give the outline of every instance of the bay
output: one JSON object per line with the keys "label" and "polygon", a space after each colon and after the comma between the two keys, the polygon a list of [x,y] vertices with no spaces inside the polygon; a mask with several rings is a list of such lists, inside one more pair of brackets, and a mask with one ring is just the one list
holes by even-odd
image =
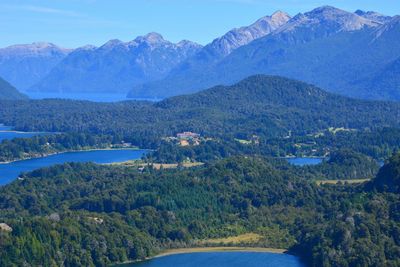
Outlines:
{"label": "bay", "polygon": [[51,166],[57,164],[62,164],[68,162],[92,162],[102,164],[109,163],[122,162],[130,160],[140,159],[148,151],[146,150],[118,149],[111,150],[99,150],[83,151],[62,153],[39,158],[17,161],[0,165],[0,186],[11,182],[20,176],[21,173],[35,170],[39,168]]}

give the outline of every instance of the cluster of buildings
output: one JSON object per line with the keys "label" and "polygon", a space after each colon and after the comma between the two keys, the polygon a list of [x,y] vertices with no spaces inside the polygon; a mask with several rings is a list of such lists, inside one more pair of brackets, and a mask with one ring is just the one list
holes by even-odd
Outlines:
{"label": "cluster of buildings", "polygon": [[200,138],[200,134],[191,132],[182,132],[184,133],[179,133],[177,134],[177,138],[182,139],[191,139]]}
{"label": "cluster of buildings", "polygon": [[200,134],[191,132],[182,132],[184,133],[179,133],[176,135],[180,146],[189,146],[191,145],[196,146],[200,144]]}
{"label": "cluster of buildings", "polygon": [[200,134],[188,131],[184,131],[186,132],[178,133],[177,133],[175,137],[168,137],[163,139],[169,142],[175,142],[177,145],[182,146],[195,146],[199,145],[202,141],[201,135]]}

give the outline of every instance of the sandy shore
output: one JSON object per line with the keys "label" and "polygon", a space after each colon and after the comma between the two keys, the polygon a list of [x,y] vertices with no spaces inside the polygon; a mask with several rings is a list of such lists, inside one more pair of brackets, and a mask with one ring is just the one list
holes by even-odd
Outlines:
{"label": "sandy shore", "polygon": [[287,252],[287,250],[283,249],[268,248],[256,247],[199,247],[197,248],[190,248],[170,249],[166,250],[159,254],[153,257],[154,258],[162,257],[171,255],[180,254],[192,253],[211,252],[264,252],[282,254]]}

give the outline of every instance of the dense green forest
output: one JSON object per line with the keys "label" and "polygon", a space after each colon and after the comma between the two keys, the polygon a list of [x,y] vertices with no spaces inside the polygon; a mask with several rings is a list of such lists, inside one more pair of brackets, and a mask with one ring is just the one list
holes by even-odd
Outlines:
{"label": "dense green forest", "polygon": [[400,104],[393,102],[367,101],[357,100],[331,94],[308,84],[284,78],[259,75],[251,77],[233,86],[212,88],[193,95],[174,97],[155,103],[131,101],[115,103],[95,103],[84,101],[60,100],[2,101],[0,105],[0,121],[7,125],[13,125],[18,130],[58,132],[87,132],[97,134],[110,134],[118,136],[141,147],[153,145],[155,140],[184,131],[198,132],[204,136],[228,138],[240,138],[255,134],[261,137],[287,137],[289,130],[294,136],[314,133],[331,127],[353,129],[372,129],[384,127],[400,127]]}
{"label": "dense green forest", "polygon": [[[393,150],[400,147],[399,129],[400,123],[400,103],[356,100],[327,93],[311,85],[279,77],[261,76],[253,76],[233,86],[212,88],[193,95],[175,97],[156,103],[136,101],[113,103],[96,103],[85,101],[59,100],[0,101],[0,122],[14,126],[16,130],[33,131],[62,132],[69,135],[68,139],[76,139],[76,133],[109,137],[105,144],[125,141],[142,148],[156,149],[152,158],[160,162],[178,162],[187,158],[196,161],[207,161],[232,155],[242,154],[284,157],[289,156],[324,156],[333,151],[347,148],[370,156],[376,159],[383,160],[392,154]],[[162,141],[166,137],[173,136],[182,131],[193,131],[210,140],[198,147],[180,148]],[[33,154],[41,154],[43,149],[37,146],[37,139],[23,141],[11,141],[2,147],[2,155],[22,156],[28,150]],[[241,139],[248,140],[255,135],[260,139],[258,145],[246,146],[234,140]],[[78,138],[77,146],[86,146],[86,140]]]}
{"label": "dense green forest", "polygon": [[[0,145],[0,162],[90,147],[107,147],[129,143],[138,147],[154,149],[143,160],[149,164],[143,170],[137,166],[81,164],[71,163],[33,171],[10,184],[0,188],[0,222],[12,227],[0,229],[0,266],[106,266],[112,263],[141,259],[156,254],[165,248],[198,246],[200,240],[250,233],[258,233],[263,238],[250,245],[286,249],[299,256],[311,266],[400,266],[400,184],[400,103],[356,100],[327,93],[311,85],[279,77],[253,76],[233,86],[212,88],[193,95],[174,97],[157,103],[138,101],[107,103],[53,99],[44,100],[0,101],[0,123],[14,126],[16,130],[54,132],[47,135],[3,141]],[[298,167],[290,165],[281,157],[323,156],[325,161],[315,166]],[[199,143],[182,147],[174,136],[182,131],[192,131],[200,134]],[[179,163],[188,161],[205,163],[195,168],[153,169],[151,163]],[[370,182],[363,184],[318,184],[318,180],[346,180],[373,177]],[[385,165],[379,169],[379,162],[385,161]]]}
{"label": "dense green forest", "polygon": [[[325,157],[336,151],[347,149],[362,154],[367,155],[378,161],[382,161],[387,158],[400,148],[400,129],[394,128],[383,128],[370,131],[341,131],[334,134],[328,131],[323,131],[324,135],[293,136],[289,138],[270,138],[266,139],[260,138],[259,144],[243,144],[234,139],[228,138],[215,138],[202,142],[197,146],[189,146],[183,147],[170,142],[166,142],[162,140],[155,141],[151,146],[155,149],[147,155],[147,161],[161,163],[174,163],[187,161],[208,162],[236,155],[259,155],[271,157],[284,157],[293,156],[302,157],[306,156]],[[20,138],[9,140],[4,140],[0,145],[0,162],[39,156],[51,153],[88,148],[98,148],[117,147],[127,140],[117,135],[110,134],[72,133],[52,134],[28,138]]]}
{"label": "dense green forest", "polygon": [[371,131],[359,131],[351,132],[345,131],[333,134],[328,131],[324,131],[324,135],[298,136],[287,138],[278,138],[260,139],[259,144],[243,144],[233,139],[217,139],[204,142],[197,146],[188,146],[182,147],[169,142],[161,142],[155,151],[149,155],[149,159],[156,162],[167,163],[181,162],[187,160],[205,162],[223,158],[234,155],[259,155],[275,157],[284,157],[293,156],[302,157],[307,156],[324,157],[335,151],[348,149],[371,157],[379,161],[382,161],[387,158],[400,148],[400,129],[394,128],[384,128]]}
{"label": "dense green forest", "polygon": [[[306,169],[299,173],[295,167],[268,159],[235,157],[194,169],[180,170],[146,170],[142,173],[133,168],[117,166],[113,167],[90,164],[66,164],[35,171],[15,182],[0,189],[1,221],[12,227],[12,232],[1,232],[0,266],[20,266],[25,264],[50,266],[107,265],[113,262],[140,259],[158,252],[160,249],[177,246],[194,246],[194,240],[233,235],[249,232],[261,233],[265,237],[254,245],[286,248],[302,257],[312,266],[398,266],[400,255],[400,202],[398,190],[400,155],[396,155],[381,169],[376,179],[365,185],[333,185],[317,186],[313,181],[314,173]],[[287,236],[279,240],[271,239],[275,231]]]}

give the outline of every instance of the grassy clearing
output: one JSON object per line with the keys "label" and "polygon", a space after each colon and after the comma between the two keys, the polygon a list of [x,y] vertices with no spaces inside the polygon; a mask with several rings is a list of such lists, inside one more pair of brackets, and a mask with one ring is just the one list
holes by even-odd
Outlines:
{"label": "grassy clearing", "polygon": [[245,244],[257,243],[259,241],[263,238],[261,235],[254,233],[247,233],[241,235],[223,238],[208,239],[206,240],[201,241],[202,244],[221,244],[225,245],[230,244],[230,245]]}
{"label": "grassy clearing", "polygon": [[189,248],[173,249],[169,249],[164,251],[160,254],[155,257],[159,257],[177,254],[191,253],[208,252],[241,252],[260,252],[279,253],[279,254],[287,252],[286,250],[282,249],[267,248],[257,247],[199,247],[195,248]]}

